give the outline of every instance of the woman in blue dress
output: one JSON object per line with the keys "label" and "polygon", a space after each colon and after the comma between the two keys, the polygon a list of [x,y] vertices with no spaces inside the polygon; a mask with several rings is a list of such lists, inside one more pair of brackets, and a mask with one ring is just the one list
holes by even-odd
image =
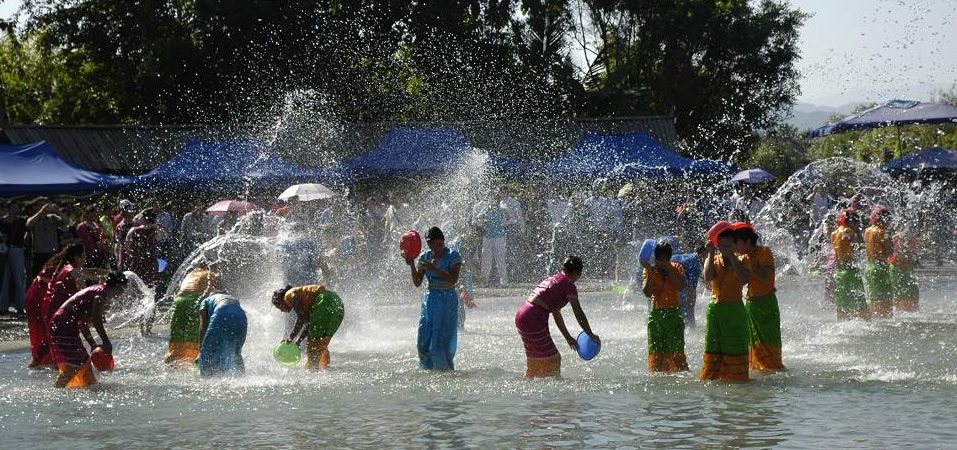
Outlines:
{"label": "woman in blue dress", "polygon": [[417,287],[422,284],[423,279],[428,279],[428,289],[422,299],[422,303],[417,342],[420,367],[427,370],[454,370],[454,357],[457,345],[458,296],[455,289],[463,261],[459,253],[446,247],[443,232],[437,227],[431,227],[426,234],[426,242],[429,249],[418,258],[418,265],[413,258],[405,261],[410,267],[413,284]]}
{"label": "woman in blue dress", "polygon": [[200,375],[204,377],[228,374],[238,374],[244,372],[244,363],[242,355],[242,349],[245,342],[247,331],[247,317],[238,299],[230,295],[222,293],[217,293],[206,298],[199,304],[200,324],[200,353],[198,359]]}

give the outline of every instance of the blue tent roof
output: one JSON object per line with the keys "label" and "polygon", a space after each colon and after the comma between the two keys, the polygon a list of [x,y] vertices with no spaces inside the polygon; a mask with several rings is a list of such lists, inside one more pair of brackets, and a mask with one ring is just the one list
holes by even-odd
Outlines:
{"label": "blue tent roof", "polygon": [[934,170],[942,170],[957,171],[957,151],[937,147],[910,154],[888,162],[881,167],[886,171],[905,171]]}
{"label": "blue tent roof", "polygon": [[397,127],[391,130],[386,137],[382,139],[376,147],[364,154],[346,161],[343,165],[358,178],[381,176],[412,176],[451,171],[457,161],[465,155],[471,148],[465,137],[456,129],[450,127],[422,128]]}
{"label": "blue tent roof", "polygon": [[59,194],[76,194],[108,189],[125,185],[131,182],[130,178],[103,174],[82,169],[71,164],[61,157],[57,151],[45,141],[22,145],[0,145],[0,195],[9,196],[22,195]]}
{"label": "blue tent roof", "polygon": [[339,180],[339,174],[335,171],[307,168],[286,162],[277,156],[261,141],[249,139],[226,142],[217,142],[194,139],[189,142],[171,159],[150,172],[139,177],[136,181],[136,185],[158,189],[193,188],[207,188],[213,190],[253,188],[268,188],[281,189],[292,184],[307,182],[326,182]]}
{"label": "blue tent roof", "polygon": [[819,137],[851,130],[865,129],[914,124],[924,124],[957,123],[957,107],[941,103],[934,103],[904,100],[893,100],[886,103],[843,118],[837,122],[829,124],[808,133],[812,137]]}
{"label": "blue tent roof", "polygon": [[569,153],[560,157],[548,165],[548,170],[551,174],[589,178],[612,177],[627,178],[673,176],[678,175],[693,176],[729,172],[734,168],[730,165],[719,161],[695,160],[680,155],[645,133],[637,133],[621,135],[605,135],[586,132]]}

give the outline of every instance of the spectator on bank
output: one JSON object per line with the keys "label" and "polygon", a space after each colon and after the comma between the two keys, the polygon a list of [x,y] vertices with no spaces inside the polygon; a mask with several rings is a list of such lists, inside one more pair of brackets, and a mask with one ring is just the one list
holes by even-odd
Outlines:
{"label": "spectator on bank", "polygon": [[32,236],[32,261],[29,274],[30,278],[35,277],[48,259],[54,255],[59,249],[58,227],[64,222],[55,203],[43,201],[43,205],[25,223]]}
{"label": "spectator on bank", "polygon": [[25,274],[24,236],[26,231],[26,219],[20,215],[20,204],[15,201],[7,205],[5,214],[0,221],[0,253],[6,253],[0,255],[0,284],[0,316],[7,313],[11,304],[20,312],[24,312]]}

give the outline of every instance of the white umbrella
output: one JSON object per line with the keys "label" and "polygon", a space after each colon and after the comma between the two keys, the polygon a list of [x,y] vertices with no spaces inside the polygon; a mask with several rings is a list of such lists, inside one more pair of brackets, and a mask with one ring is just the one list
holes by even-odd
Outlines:
{"label": "white umbrella", "polygon": [[314,183],[305,183],[291,186],[284,190],[278,197],[281,200],[288,200],[293,197],[297,197],[301,201],[310,201],[315,200],[326,199],[336,196],[335,192],[322,184]]}

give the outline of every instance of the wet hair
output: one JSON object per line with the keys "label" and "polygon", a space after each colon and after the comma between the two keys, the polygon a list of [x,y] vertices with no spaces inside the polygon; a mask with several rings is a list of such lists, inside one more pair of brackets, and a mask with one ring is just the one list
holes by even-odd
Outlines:
{"label": "wet hair", "polygon": [[49,259],[44,266],[47,267],[58,267],[62,265],[66,262],[71,261],[83,254],[84,248],[81,243],[75,242],[68,245]]}
{"label": "wet hair", "polygon": [[667,242],[662,242],[655,245],[654,252],[655,259],[658,260],[665,259],[669,260],[673,255],[673,249],[671,244]]}
{"label": "wet hair", "polygon": [[273,293],[271,301],[274,307],[279,308],[283,304],[285,295],[289,290],[294,287],[290,285],[286,285],[285,287],[275,290]]}
{"label": "wet hair", "polygon": [[581,273],[583,270],[583,262],[581,258],[573,255],[569,255],[565,260],[562,266],[562,270],[567,274]]}
{"label": "wet hair", "polygon": [[426,241],[439,240],[445,241],[445,235],[440,228],[436,227],[431,227],[426,234]]}
{"label": "wet hair", "polygon": [[122,272],[114,269],[109,272],[106,278],[105,284],[109,287],[113,286],[124,285],[128,284],[128,279],[126,275]]}
{"label": "wet hair", "polygon": [[736,238],[736,234],[735,230],[731,230],[730,228],[722,232],[717,236],[718,240],[722,238],[729,237],[733,239]]}
{"label": "wet hair", "polygon": [[757,244],[758,239],[759,235],[750,229],[746,228],[742,228],[735,231],[735,236],[736,240],[740,240],[754,244]]}

